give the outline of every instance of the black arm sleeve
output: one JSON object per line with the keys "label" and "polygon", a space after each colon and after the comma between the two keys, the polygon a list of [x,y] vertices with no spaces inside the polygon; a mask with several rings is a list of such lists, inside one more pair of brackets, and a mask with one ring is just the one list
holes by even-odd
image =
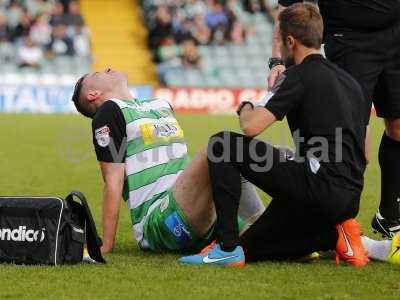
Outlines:
{"label": "black arm sleeve", "polygon": [[283,6],[286,7],[287,7],[295,3],[304,2],[303,0],[279,0],[278,3]]}
{"label": "black arm sleeve", "polygon": [[305,91],[303,84],[300,79],[298,73],[294,70],[288,69],[279,77],[276,83],[272,89],[269,95],[265,100],[265,108],[269,110],[278,120],[282,120],[285,116],[298,106],[304,97]]}
{"label": "black arm sleeve", "polygon": [[93,143],[98,161],[120,163],[125,161],[126,141],[126,124],[122,112],[116,103],[112,101],[107,101],[100,107],[93,118],[92,125]]}

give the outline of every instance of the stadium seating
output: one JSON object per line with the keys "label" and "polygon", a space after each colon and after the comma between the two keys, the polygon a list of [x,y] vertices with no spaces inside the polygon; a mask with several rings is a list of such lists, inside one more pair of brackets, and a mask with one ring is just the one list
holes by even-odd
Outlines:
{"label": "stadium seating", "polygon": [[38,82],[43,79],[43,75],[58,75],[74,77],[90,71],[92,62],[89,30],[86,26],[80,11],[79,1],[70,0],[1,0],[0,5],[0,72],[3,76],[0,81],[4,82],[13,77],[12,82],[19,82],[25,78],[34,78],[33,82]]}
{"label": "stadium seating", "polygon": [[[265,87],[268,57],[270,58],[273,27],[273,16],[266,14],[264,10],[250,11],[245,9],[246,1],[171,1],[148,0],[142,2],[146,23],[150,32],[149,46],[158,65],[160,82],[167,86],[190,87]],[[208,13],[214,9],[209,6],[204,9],[205,4],[214,3],[227,3],[231,6],[223,7],[224,12],[232,19],[227,27],[238,22],[244,33],[244,41],[236,41],[230,38],[233,28],[226,28],[224,33],[226,37],[222,43],[212,38],[214,29],[210,28],[212,37],[206,42],[199,42],[192,34],[182,33],[186,19],[193,28],[189,28],[189,32],[195,32],[194,24],[196,16],[190,15],[190,11],[196,8],[203,12],[202,18],[206,21]],[[177,63],[176,56],[173,63],[159,55],[171,34],[173,41],[168,41],[167,50],[177,46],[183,48],[182,43],[187,39],[195,39],[197,46],[197,51],[200,58],[200,63],[189,66]],[[169,17],[165,15],[165,6],[169,15],[172,29],[158,20],[166,17],[166,23]],[[182,49],[179,58],[182,59]],[[183,41],[179,39],[184,35]],[[162,35],[160,39],[160,31]]]}

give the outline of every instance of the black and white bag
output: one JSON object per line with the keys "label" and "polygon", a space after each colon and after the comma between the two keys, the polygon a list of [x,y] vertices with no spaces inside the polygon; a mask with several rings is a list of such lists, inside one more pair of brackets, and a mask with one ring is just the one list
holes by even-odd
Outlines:
{"label": "black and white bag", "polygon": [[87,202],[83,194],[79,192],[73,192],[64,199],[56,197],[0,197],[0,262],[23,264],[38,264],[53,265],[74,264],[82,262],[84,245],[86,244],[90,256],[95,262],[105,263],[100,251],[101,243]]}

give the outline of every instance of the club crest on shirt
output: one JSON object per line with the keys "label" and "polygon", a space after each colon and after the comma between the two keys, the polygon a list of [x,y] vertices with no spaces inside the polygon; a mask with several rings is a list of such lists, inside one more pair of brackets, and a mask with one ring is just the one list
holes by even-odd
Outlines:
{"label": "club crest on shirt", "polygon": [[108,146],[110,142],[110,130],[108,126],[106,125],[95,130],[95,137],[97,142],[99,146],[104,147]]}

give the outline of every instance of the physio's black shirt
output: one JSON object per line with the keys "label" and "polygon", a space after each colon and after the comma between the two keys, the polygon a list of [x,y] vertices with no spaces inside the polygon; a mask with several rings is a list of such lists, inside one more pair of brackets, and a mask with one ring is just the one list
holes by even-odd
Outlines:
{"label": "physio's black shirt", "polygon": [[[395,23],[400,21],[400,0],[319,0],[318,3],[323,20],[324,20],[325,32],[332,33],[343,31],[378,31],[389,27]],[[303,2],[303,0],[279,0],[279,4],[286,7],[294,3]]]}
{"label": "physio's black shirt", "polygon": [[[262,104],[280,121],[286,116],[294,138],[298,138],[298,152],[300,157],[314,157],[325,163],[326,167],[330,169],[332,175],[343,179],[354,187],[362,188],[363,182],[363,175],[366,164],[364,150],[367,121],[365,110],[366,104],[361,87],[350,75],[318,54],[313,54],[306,57],[301,64],[290,67],[280,77],[269,95]],[[324,143],[329,147],[323,152],[319,151]]]}

